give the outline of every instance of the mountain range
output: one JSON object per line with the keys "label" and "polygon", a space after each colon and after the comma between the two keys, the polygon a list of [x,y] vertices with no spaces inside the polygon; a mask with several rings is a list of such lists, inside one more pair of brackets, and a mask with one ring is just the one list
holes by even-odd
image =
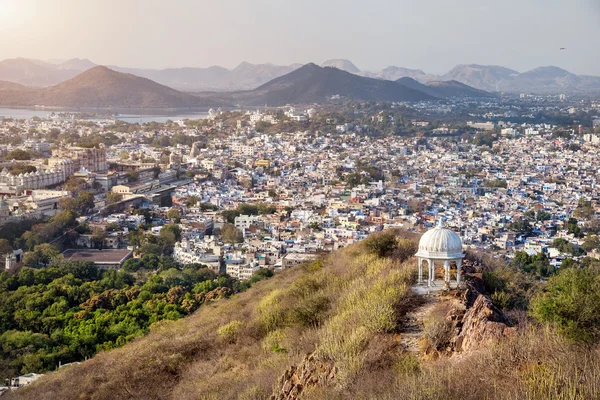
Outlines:
{"label": "mountain range", "polygon": [[443,82],[423,84],[409,78],[403,78],[397,82],[360,76],[332,67],[323,67],[310,63],[272,80],[252,90],[229,92],[210,92],[184,93],[148,79],[131,74],[117,71],[103,66],[96,66],[83,72],[75,77],[55,85],[41,88],[34,88],[11,82],[0,81],[0,105],[9,106],[32,106],[41,105],[51,107],[154,108],[211,107],[220,106],[250,106],[325,103],[334,98],[339,98],[363,101],[385,101],[408,102],[432,100],[453,97],[491,97],[491,94],[456,82]]}
{"label": "mountain range", "polygon": [[[482,90],[494,92],[529,93],[567,93],[600,91],[600,77],[573,74],[563,69],[551,66],[541,67],[522,73],[505,67],[473,64],[458,65],[443,75],[428,74],[422,70],[391,66],[376,72],[362,71],[350,61],[345,59],[331,59],[320,65],[326,67],[333,67],[359,76],[393,81],[407,77],[422,83],[445,81],[455,81]],[[217,66],[205,68],[193,68],[145,69],[108,66],[112,70],[131,74],[152,80],[160,84],[182,91],[190,92],[207,91],[217,91],[226,92],[255,89],[268,82],[298,69],[303,64],[294,64],[286,66],[270,64],[252,64],[243,62],[232,70]],[[0,60],[0,81],[12,82],[34,87],[50,86],[66,81],[97,65],[86,59],[44,61],[23,58]]]}
{"label": "mountain range", "polygon": [[103,66],[96,66],[75,77],[55,85],[41,88],[32,88],[18,84],[0,81],[0,104],[4,106],[30,106],[41,105],[51,107],[79,107],[168,108],[200,106],[209,106],[214,104],[205,103],[206,99],[191,95],[134,75],[115,71]]}

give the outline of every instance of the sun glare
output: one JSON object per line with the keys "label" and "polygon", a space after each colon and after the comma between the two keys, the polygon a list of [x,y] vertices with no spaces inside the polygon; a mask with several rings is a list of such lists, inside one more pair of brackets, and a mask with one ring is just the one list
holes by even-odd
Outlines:
{"label": "sun glare", "polygon": [[21,22],[18,20],[21,18],[22,8],[18,0],[0,0],[0,28],[8,26],[13,26]]}

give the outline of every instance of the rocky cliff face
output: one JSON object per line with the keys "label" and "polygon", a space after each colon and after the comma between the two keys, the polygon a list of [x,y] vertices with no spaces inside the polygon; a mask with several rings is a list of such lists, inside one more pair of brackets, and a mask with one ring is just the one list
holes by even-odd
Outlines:
{"label": "rocky cliff face", "polygon": [[491,341],[498,341],[512,335],[515,329],[509,318],[505,316],[503,312],[494,305],[490,297],[485,294],[483,279],[482,274],[466,274],[468,288],[464,293],[462,300],[466,307],[466,311],[458,311],[454,314],[454,318],[457,322],[458,333],[452,342],[454,352],[468,352]]}
{"label": "rocky cliff face", "polygon": [[[468,353],[491,342],[495,342],[511,336],[515,330],[511,321],[504,313],[493,304],[491,298],[486,293],[482,274],[474,273],[465,273],[467,289],[463,291],[454,292],[457,297],[443,296],[427,303],[425,307],[445,302],[450,308],[445,318],[449,334],[449,342],[445,342],[444,347],[435,351],[448,356],[459,353]],[[307,356],[299,365],[290,367],[280,378],[270,400],[294,400],[302,398],[302,394],[309,390],[321,387],[331,387],[336,383],[337,369],[332,362],[320,360],[312,354]],[[474,266],[467,263],[467,271],[474,271]],[[420,323],[422,326],[422,315]]]}
{"label": "rocky cliff face", "polygon": [[298,399],[301,393],[305,390],[321,386],[331,386],[336,381],[337,369],[332,362],[327,362],[319,360],[312,354],[306,356],[304,360],[297,366],[293,366],[284,373],[279,380],[273,395],[271,396],[271,400],[294,400]]}

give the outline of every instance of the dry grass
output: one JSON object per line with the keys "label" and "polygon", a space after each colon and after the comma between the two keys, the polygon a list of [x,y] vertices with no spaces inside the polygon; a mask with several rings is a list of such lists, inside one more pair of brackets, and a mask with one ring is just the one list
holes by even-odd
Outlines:
{"label": "dry grass", "polygon": [[[254,286],[246,292],[200,308],[194,315],[181,320],[154,324],[148,337],[140,338],[122,348],[99,354],[87,362],[50,374],[33,385],[15,392],[12,397],[26,399],[115,399],[268,399],[279,377],[291,365],[297,365],[307,353],[317,352],[318,357],[334,361],[338,371],[338,386],[309,389],[302,396],[307,399],[508,399],[560,399],[571,400],[600,398],[600,352],[596,349],[574,347],[549,330],[529,327],[524,316],[519,330],[513,339],[470,354],[424,362],[403,352],[399,345],[398,322],[404,313],[414,308],[418,301],[409,289],[416,269],[416,261],[412,258],[403,263],[394,258],[382,259],[366,253],[359,244],[330,255],[323,261],[292,269]],[[447,338],[445,329],[435,326],[432,319],[430,340],[433,347],[442,347]],[[440,317],[445,310],[436,310]]]}

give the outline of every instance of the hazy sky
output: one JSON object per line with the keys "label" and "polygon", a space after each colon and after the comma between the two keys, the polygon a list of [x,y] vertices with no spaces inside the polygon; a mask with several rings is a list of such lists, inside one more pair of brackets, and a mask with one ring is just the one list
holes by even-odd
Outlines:
{"label": "hazy sky", "polygon": [[0,0],[0,59],[19,57],[45,59],[88,58],[96,63],[129,67],[163,67],[220,65],[231,68],[242,62],[287,64],[313,62],[320,63],[331,58],[348,58],[362,70],[378,70],[390,65],[419,68],[432,73],[445,72],[456,64],[471,63],[503,65],[522,71],[545,65],[557,65],[575,73],[600,75],[600,0],[289,0]]}

